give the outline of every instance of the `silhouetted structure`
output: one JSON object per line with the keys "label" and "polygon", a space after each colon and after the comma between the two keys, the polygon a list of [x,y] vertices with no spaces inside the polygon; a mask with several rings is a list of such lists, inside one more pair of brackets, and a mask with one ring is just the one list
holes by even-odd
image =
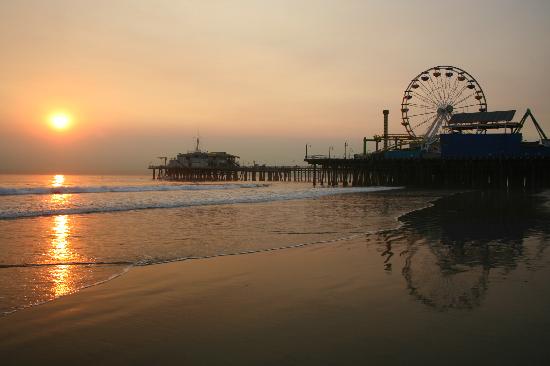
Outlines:
{"label": "silhouetted structure", "polygon": [[191,167],[163,165],[152,165],[148,167],[153,173],[153,179],[161,179],[177,181],[202,182],[231,181],[259,181],[312,182],[314,172],[314,168],[305,166],[268,166],[262,165],[244,166],[222,167]]}
{"label": "silhouetted structure", "polygon": [[[515,110],[488,112],[485,94],[476,79],[466,71],[454,66],[437,66],[422,72],[412,79],[404,93],[401,105],[401,120],[407,134],[390,134],[388,130],[388,110],[384,110],[383,135],[376,135],[371,138],[363,137],[363,153],[354,155],[354,159],[339,159],[323,156],[306,156],[304,160],[314,168],[313,183],[324,185],[363,186],[378,185],[403,186],[479,188],[534,189],[550,186],[550,141],[529,109],[518,123],[513,121]],[[523,142],[522,129],[529,117],[541,139],[535,142]],[[366,152],[368,141],[376,142],[376,150],[371,153]],[[472,108],[477,110],[472,113],[468,112]],[[378,147],[383,141],[383,149]]]}
{"label": "silhouetted structure", "polygon": [[158,157],[164,160],[164,164],[160,165],[150,165],[149,168],[153,174],[153,179],[161,179],[177,181],[202,182],[231,181],[282,181],[311,182],[313,168],[301,166],[268,166],[255,164],[251,166],[240,166],[238,159],[240,157],[224,152],[209,152],[201,150],[199,144],[199,138],[197,138],[195,149],[186,153],[180,153],[166,164],[166,157]]}

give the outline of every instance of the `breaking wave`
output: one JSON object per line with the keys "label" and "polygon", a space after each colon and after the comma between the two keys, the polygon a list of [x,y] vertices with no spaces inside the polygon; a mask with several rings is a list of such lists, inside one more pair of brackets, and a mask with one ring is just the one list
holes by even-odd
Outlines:
{"label": "breaking wave", "polygon": [[222,190],[244,188],[257,188],[267,186],[269,184],[191,184],[187,185],[151,185],[129,186],[74,186],[52,187],[38,187],[20,188],[0,187],[0,196],[27,195],[67,194],[102,193],[109,193],[113,192],[117,193],[138,192],[173,191],[179,191],[218,190]]}
{"label": "breaking wave", "polygon": [[[174,208],[197,206],[216,205],[247,203],[256,203],[302,199],[308,199],[338,194],[372,192],[400,189],[403,187],[352,187],[350,188],[315,188],[298,191],[279,193],[271,191],[255,191],[251,195],[202,197],[193,199],[182,197],[178,200],[166,202],[167,201],[152,202],[148,201],[134,202],[117,202],[105,201],[100,205],[96,205],[92,202],[84,206],[60,208],[42,209],[12,210],[0,211],[0,219],[12,219],[45,216],[99,213],[127,211],[151,209]],[[258,186],[264,185],[233,185],[233,188],[238,188]],[[222,188],[217,189],[229,189],[228,186],[217,186]],[[195,186],[202,188],[211,186]],[[196,187],[194,186],[179,186],[182,187]]]}

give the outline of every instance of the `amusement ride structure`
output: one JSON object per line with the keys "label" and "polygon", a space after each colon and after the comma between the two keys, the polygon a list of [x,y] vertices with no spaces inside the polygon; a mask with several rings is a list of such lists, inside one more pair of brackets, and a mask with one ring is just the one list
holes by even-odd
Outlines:
{"label": "amusement ride structure", "polygon": [[[401,103],[401,125],[405,128],[406,134],[388,134],[388,110],[384,110],[384,134],[364,139],[363,157],[367,155],[366,142],[371,141],[376,143],[376,152],[399,150],[406,148],[421,152],[441,154],[441,135],[450,134],[485,134],[489,131],[520,135],[523,127],[529,117],[532,121],[540,138],[541,145],[548,146],[550,142],[529,108],[519,122],[512,122],[516,110],[488,112],[487,98],[479,82],[468,72],[458,67],[449,65],[432,67],[416,75],[410,82],[404,92]],[[383,141],[383,149],[378,147]],[[494,136],[489,138],[493,140],[498,137]]]}

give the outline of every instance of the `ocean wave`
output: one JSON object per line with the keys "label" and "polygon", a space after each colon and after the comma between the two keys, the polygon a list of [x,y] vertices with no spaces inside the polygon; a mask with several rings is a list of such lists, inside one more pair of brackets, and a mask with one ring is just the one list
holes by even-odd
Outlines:
{"label": "ocean wave", "polygon": [[0,211],[0,219],[11,219],[37,217],[42,216],[65,215],[115,212],[152,209],[159,209],[176,208],[196,206],[219,205],[247,203],[256,203],[316,198],[329,195],[352,193],[377,192],[404,188],[402,187],[352,187],[350,188],[314,188],[302,191],[296,191],[284,193],[267,192],[251,195],[232,197],[213,197],[193,200],[164,202],[134,202],[130,203],[112,202],[108,201],[107,204],[112,204],[112,206],[85,206],[39,210],[13,211]]}
{"label": "ocean wave", "polygon": [[166,191],[183,191],[212,190],[223,190],[243,188],[257,188],[270,186],[267,184],[199,184],[177,185],[170,185],[165,185],[119,186],[75,186],[49,187],[30,187],[26,188],[0,187],[0,196],[27,195],[69,194],[98,193],[112,193],[143,192]]}

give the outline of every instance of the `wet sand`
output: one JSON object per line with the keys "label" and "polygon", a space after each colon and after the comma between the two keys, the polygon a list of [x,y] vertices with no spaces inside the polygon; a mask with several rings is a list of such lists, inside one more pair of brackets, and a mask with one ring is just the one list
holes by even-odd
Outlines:
{"label": "wet sand", "polygon": [[[515,313],[513,302],[531,292],[520,283],[506,284],[506,297],[500,297],[497,283],[494,290],[496,295],[485,299],[486,306],[476,311],[452,314],[433,311],[411,297],[403,297],[404,284],[382,269],[381,251],[360,238],[346,242],[264,253],[214,258],[135,268],[125,275],[103,285],[90,288],[50,303],[21,311],[0,319],[0,355],[4,365],[75,363],[80,364],[109,364],[274,365],[409,364],[541,364],[547,355],[548,324],[531,324],[526,343],[524,322],[534,321],[548,300],[531,302],[532,312]],[[550,273],[546,270],[531,280],[533,286],[545,286],[544,280]],[[492,310],[502,307],[501,301],[512,301],[505,312]]]}

